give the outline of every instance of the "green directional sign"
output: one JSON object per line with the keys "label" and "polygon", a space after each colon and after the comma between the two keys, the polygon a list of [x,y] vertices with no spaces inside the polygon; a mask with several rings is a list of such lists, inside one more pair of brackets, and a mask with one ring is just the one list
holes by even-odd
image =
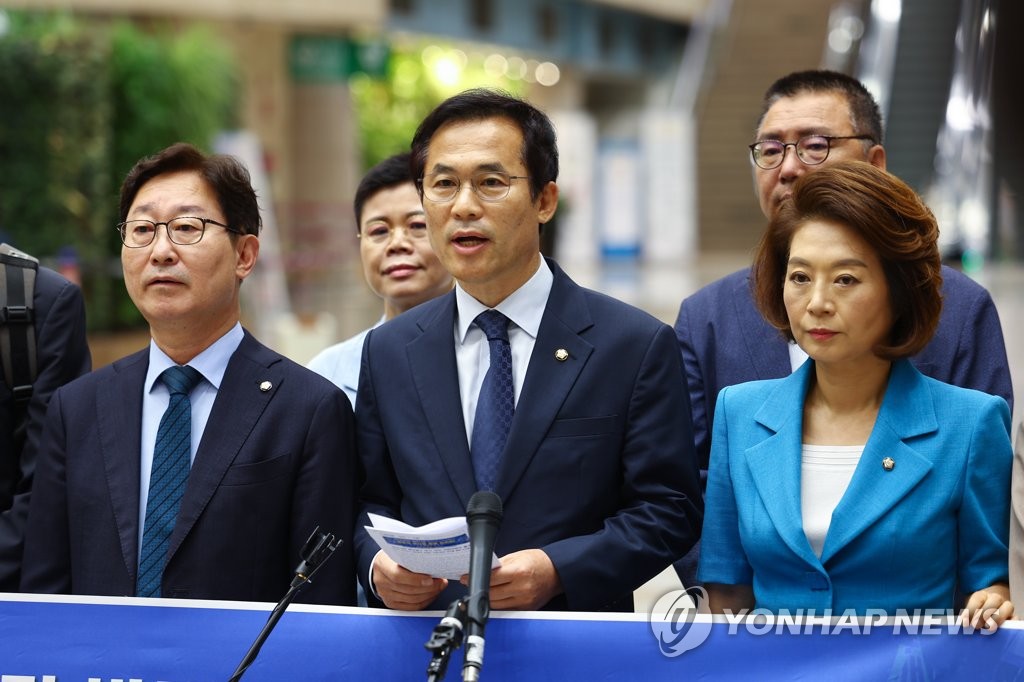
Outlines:
{"label": "green directional sign", "polygon": [[321,83],[344,82],[355,73],[365,73],[374,77],[385,77],[390,57],[390,47],[384,40],[356,41],[344,38],[318,35],[297,35],[292,38],[289,50],[289,65],[292,78],[297,83]]}

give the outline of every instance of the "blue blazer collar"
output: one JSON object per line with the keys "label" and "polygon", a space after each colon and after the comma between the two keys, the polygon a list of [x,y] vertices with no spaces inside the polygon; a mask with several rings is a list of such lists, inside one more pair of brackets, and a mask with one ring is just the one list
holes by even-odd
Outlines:
{"label": "blue blazer collar", "polygon": [[754,414],[754,420],[768,429],[770,436],[746,450],[745,457],[756,489],[776,530],[790,549],[807,563],[817,566],[818,561],[803,531],[800,498],[800,486],[803,406],[813,371],[813,362],[807,362],[794,373],[774,383],[764,402]]}
{"label": "blue blazer collar", "polygon": [[[906,359],[894,363],[886,393],[874,427],[847,490],[834,512],[821,557],[824,564],[869,527],[883,517],[911,491],[932,469],[931,459],[905,443],[908,439],[936,431],[938,423],[931,391],[924,376]],[[894,466],[890,471],[882,465],[885,458],[893,459]]]}
{"label": "blue blazer collar", "polygon": [[[803,407],[814,370],[814,361],[808,361],[790,376],[777,382],[753,417],[772,433],[767,438],[748,449],[745,454],[755,485],[777,530],[792,551],[813,566],[820,568],[901,500],[931,469],[930,460],[905,443],[906,439],[935,431],[938,426],[930,391],[924,378],[906,359],[894,363],[879,415],[847,491],[834,511],[820,561],[813,553],[803,531],[800,501],[800,484]],[[890,472],[882,466],[885,457],[894,459],[895,466]]]}

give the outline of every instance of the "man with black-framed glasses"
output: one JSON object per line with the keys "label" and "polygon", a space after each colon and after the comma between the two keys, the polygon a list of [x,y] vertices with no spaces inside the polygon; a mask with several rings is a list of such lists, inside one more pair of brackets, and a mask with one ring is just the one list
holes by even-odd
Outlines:
{"label": "man with black-framed glasses", "polygon": [[63,387],[54,394],[43,430],[28,521],[21,588],[28,592],[260,601],[277,601],[288,588],[304,542],[317,525],[345,542],[301,598],[315,603],[354,604],[354,577],[351,540],[356,482],[352,410],[343,393],[327,380],[262,345],[240,325],[239,287],[254,269],[259,251],[260,212],[247,170],[233,157],[203,154],[190,145],[176,144],[135,164],[121,188],[119,236],[127,292],[148,323],[152,339],[148,347]]}
{"label": "man with black-framed glasses", "polygon": [[[884,169],[886,164],[881,115],[873,97],[857,79],[832,71],[801,71],[780,78],[766,91],[754,139],[748,150],[757,195],[763,214],[769,218],[790,196],[794,182],[804,174],[840,160],[862,160]],[[744,269],[708,285],[682,302],[675,326],[685,366],[698,457],[705,472],[710,458],[711,432],[718,392],[724,387],[748,381],[784,377],[806,360],[806,355],[768,324],[755,308],[748,283],[749,269]],[[981,286],[953,268],[942,267],[944,308],[937,332],[927,348],[911,360],[923,373],[948,383],[1001,396],[1013,407],[1010,375],[1000,321],[990,294]],[[695,583],[696,551],[675,566],[685,584]]]}

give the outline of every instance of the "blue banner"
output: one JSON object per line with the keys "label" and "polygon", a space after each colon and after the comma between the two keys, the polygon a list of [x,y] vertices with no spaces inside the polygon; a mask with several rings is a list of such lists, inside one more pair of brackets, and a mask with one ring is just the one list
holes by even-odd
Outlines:
{"label": "blue banner", "polygon": [[[949,634],[951,627],[934,623],[805,625],[798,622],[774,623],[764,620],[719,622],[700,616],[669,629],[669,635],[689,642],[689,650],[673,649],[673,640],[642,614],[494,614],[487,628],[483,678],[486,682],[641,680],[827,680],[831,682],[875,680],[914,681],[956,679],[989,680],[1024,679],[1024,628],[1011,622],[993,634]],[[0,595],[0,682],[226,682],[265,623],[271,605],[214,602]],[[407,680],[425,679],[429,655],[424,646],[441,614],[404,615],[382,610],[293,606],[283,617],[244,679],[248,682]],[[462,650],[454,654],[446,680],[461,680]]]}

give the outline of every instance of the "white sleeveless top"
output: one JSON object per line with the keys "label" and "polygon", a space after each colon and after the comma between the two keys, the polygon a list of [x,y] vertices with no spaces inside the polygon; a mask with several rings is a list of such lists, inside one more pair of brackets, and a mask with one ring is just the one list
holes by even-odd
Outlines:
{"label": "white sleeveless top", "polygon": [[864,445],[848,446],[802,444],[801,476],[801,505],[803,529],[813,551],[820,558],[833,512],[846,491],[864,449]]}

